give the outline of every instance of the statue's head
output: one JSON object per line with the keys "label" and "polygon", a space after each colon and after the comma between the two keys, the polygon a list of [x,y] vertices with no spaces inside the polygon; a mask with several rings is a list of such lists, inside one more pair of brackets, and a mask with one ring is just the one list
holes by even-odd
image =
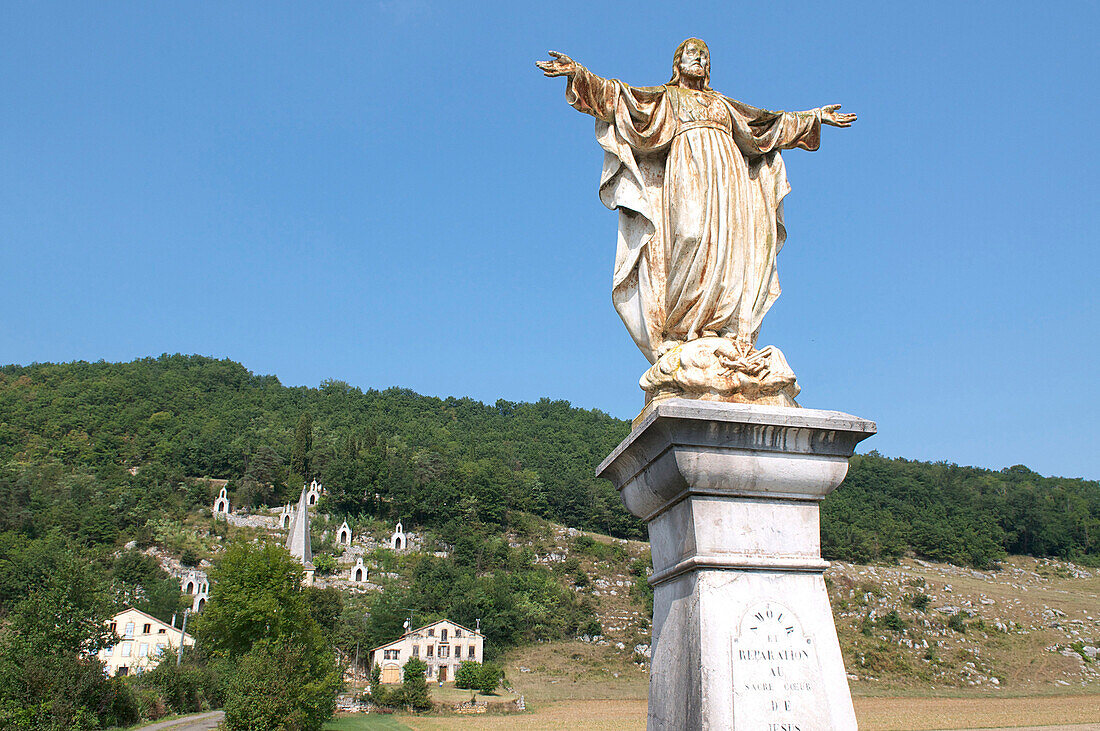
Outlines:
{"label": "statue's head", "polygon": [[702,79],[702,88],[710,89],[710,55],[708,45],[699,38],[689,38],[679,44],[675,52],[673,62],[673,73],[669,85],[681,85],[684,78]]}

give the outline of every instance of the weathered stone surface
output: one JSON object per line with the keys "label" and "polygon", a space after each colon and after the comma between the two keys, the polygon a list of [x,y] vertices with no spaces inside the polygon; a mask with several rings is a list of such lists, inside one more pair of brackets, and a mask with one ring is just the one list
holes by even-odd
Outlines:
{"label": "weathered stone surface", "polygon": [[664,354],[641,377],[640,386],[654,400],[673,397],[687,397],[711,400],[781,406],[797,406],[795,399],[800,389],[793,373],[780,350],[771,345],[762,349],[740,348],[735,341],[721,337],[702,337],[676,346]]}
{"label": "weathered stone surface", "polygon": [[[781,393],[793,399],[794,378],[784,362],[754,348],[763,318],[780,294],[776,262],[786,237],[782,202],[790,189],[780,151],[795,148],[817,150],[823,125],[847,127],[857,118],[830,105],[802,112],[777,112],[756,108],[718,93],[710,87],[710,55],[706,43],[694,38],[683,41],[674,54],[672,78],[662,86],[637,87],[600,77],[562,53],[551,52],[552,60],[537,63],[547,76],[567,76],[566,101],[577,110],[596,117],[596,137],[605,154],[599,192],[602,203],[619,212],[619,230],[612,290],[614,305],[639,349],[655,367],[642,380],[648,392],[783,404]],[[665,355],[699,339],[724,339],[739,355],[734,358],[715,357],[715,349],[684,352],[693,367],[680,371],[680,354],[665,362]],[[730,369],[745,379],[729,377]]]}
{"label": "weathered stone surface", "polygon": [[841,412],[670,399],[649,404],[632,432],[600,466],[599,475],[612,479],[629,511],[648,522],[653,562],[654,609],[649,718],[649,729],[745,729],[750,728],[855,729],[854,712],[822,574],[827,565],[820,557],[819,501],[840,484],[847,472],[847,461],[857,443],[875,432],[875,424]]}

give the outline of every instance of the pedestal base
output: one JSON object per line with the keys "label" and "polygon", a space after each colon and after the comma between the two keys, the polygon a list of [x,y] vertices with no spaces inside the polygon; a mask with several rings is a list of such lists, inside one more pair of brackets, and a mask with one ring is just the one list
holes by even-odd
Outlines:
{"label": "pedestal base", "polygon": [[669,399],[654,404],[634,431],[602,464],[598,473],[614,481],[629,511],[648,522],[654,571],[650,581],[655,590],[648,729],[759,729],[763,731],[848,731],[857,728],[843,663],[822,574],[827,565],[820,557],[819,502],[843,480],[854,445],[875,432],[874,423],[836,412]]}
{"label": "pedestal base", "polygon": [[697,568],[655,587],[650,693],[648,724],[649,729],[757,729],[772,731],[855,730],[856,724],[842,658],[821,573],[735,571]]}

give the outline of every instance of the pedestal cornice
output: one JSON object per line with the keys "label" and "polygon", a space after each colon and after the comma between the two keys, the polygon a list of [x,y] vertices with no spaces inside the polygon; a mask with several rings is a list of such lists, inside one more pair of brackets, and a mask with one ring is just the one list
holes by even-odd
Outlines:
{"label": "pedestal cornice", "polygon": [[649,521],[688,496],[709,496],[819,501],[840,484],[847,472],[847,462],[858,442],[876,433],[875,423],[842,412],[676,399],[650,403],[633,432],[600,464],[596,475],[612,480],[633,515]]}

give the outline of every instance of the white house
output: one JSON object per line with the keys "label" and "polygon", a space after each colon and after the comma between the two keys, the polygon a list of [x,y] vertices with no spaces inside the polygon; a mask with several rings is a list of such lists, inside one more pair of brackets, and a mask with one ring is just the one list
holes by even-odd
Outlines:
{"label": "white house", "polygon": [[110,629],[121,639],[116,645],[101,650],[97,655],[105,663],[108,676],[139,673],[156,667],[164,650],[170,647],[179,649],[181,641],[187,646],[195,644],[192,636],[137,609],[127,608],[110,618]]}
{"label": "white house", "polygon": [[484,639],[481,633],[445,619],[408,632],[396,641],[372,649],[372,663],[381,666],[381,679],[383,683],[400,683],[402,679],[402,667],[409,659],[415,657],[423,661],[427,666],[426,676],[430,681],[453,682],[455,674],[463,661],[483,662]]}

